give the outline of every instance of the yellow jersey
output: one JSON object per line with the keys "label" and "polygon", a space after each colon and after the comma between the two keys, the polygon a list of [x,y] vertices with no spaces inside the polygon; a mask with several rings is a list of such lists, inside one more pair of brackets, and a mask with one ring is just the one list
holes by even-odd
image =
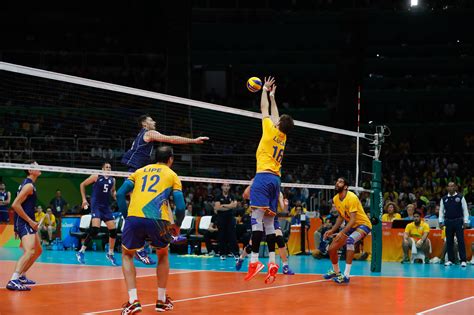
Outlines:
{"label": "yellow jersey", "polygon": [[51,215],[47,215],[44,222],[47,226],[48,225],[50,224],[54,227],[56,227],[56,219],[54,215],[55,214],[49,214]]}
{"label": "yellow jersey", "polygon": [[372,225],[361,204],[358,197],[352,191],[347,191],[345,198],[341,201],[338,194],[333,198],[333,203],[339,214],[347,223],[350,219],[350,213],[355,212],[356,214],[356,220],[351,228],[356,228],[357,226],[364,225],[372,229]]}
{"label": "yellow jersey", "polygon": [[151,164],[139,169],[130,175],[128,179],[134,183],[134,188],[131,195],[131,199],[128,211],[128,216],[132,216],[145,218],[165,220],[171,222],[172,218],[172,213],[169,207],[168,200],[173,190],[182,190],[182,184],[176,173],[164,164]]}
{"label": "yellow jersey", "polygon": [[40,212],[35,212],[35,221],[38,223],[44,218],[46,214],[44,212],[38,213]]}
{"label": "yellow jersey", "polygon": [[280,176],[281,176],[281,167],[286,141],[286,134],[282,133],[273,123],[270,117],[266,117],[262,119],[262,136],[256,153],[257,167],[257,173],[268,171]]}
{"label": "yellow jersey", "polygon": [[391,216],[387,213],[386,213],[382,215],[382,222],[393,222],[395,220],[399,220],[401,219],[401,215],[398,213],[394,213],[393,216]]}
{"label": "yellow jersey", "polygon": [[425,222],[421,221],[419,226],[416,226],[414,221],[410,223],[405,227],[405,232],[408,233],[409,237],[412,237],[416,239],[421,239],[424,233],[427,232],[429,233],[430,229],[429,225]]}

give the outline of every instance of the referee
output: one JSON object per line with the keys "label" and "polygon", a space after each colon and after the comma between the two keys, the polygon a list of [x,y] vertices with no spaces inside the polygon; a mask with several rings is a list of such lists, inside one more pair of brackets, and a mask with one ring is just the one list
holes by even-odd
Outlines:
{"label": "referee", "polygon": [[457,188],[455,182],[449,182],[447,188],[448,194],[442,198],[440,203],[439,222],[441,227],[446,225],[446,237],[448,256],[448,261],[446,261],[445,266],[451,266],[455,260],[454,249],[454,235],[456,235],[461,263],[461,267],[466,267],[466,254],[463,227],[467,228],[469,224],[469,215],[466,201],[464,197],[456,192]]}
{"label": "referee", "polygon": [[236,221],[234,211],[237,205],[237,201],[235,199],[230,193],[230,184],[222,184],[222,193],[215,198],[214,209],[217,215],[218,238],[220,257],[222,259],[226,259],[227,254],[237,257],[239,255],[236,237]]}

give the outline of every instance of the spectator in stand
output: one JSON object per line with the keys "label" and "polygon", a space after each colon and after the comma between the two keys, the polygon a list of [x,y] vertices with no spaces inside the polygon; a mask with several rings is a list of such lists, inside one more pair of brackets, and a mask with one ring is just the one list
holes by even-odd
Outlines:
{"label": "spectator in stand", "polygon": [[428,237],[430,230],[429,225],[422,220],[420,211],[415,211],[414,216],[414,222],[410,223],[406,226],[403,238],[402,246],[404,255],[402,263],[406,263],[410,261],[408,254],[409,250],[411,250],[413,255],[415,250],[416,251],[420,250],[424,252],[425,256],[425,262],[429,264],[429,257],[431,250],[431,243]]}
{"label": "spectator in stand", "polygon": [[307,211],[308,210],[304,207],[303,206],[301,201],[299,200],[298,199],[295,203],[295,205],[290,211],[290,215],[291,217],[295,217],[296,216],[298,207],[302,208],[301,209],[301,213],[306,213]]}
{"label": "spectator in stand", "polygon": [[0,223],[8,223],[9,221],[8,206],[11,200],[11,193],[8,191],[6,191],[6,187],[4,183],[0,182]]}
{"label": "spectator in stand", "polygon": [[398,193],[395,190],[394,192],[394,188],[392,184],[388,184],[390,185],[387,185],[386,191],[383,196],[384,201],[387,202],[387,201],[396,202],[398,201],[399,197]]}
{"label": "spectator in stand", "polygon": [[427,209],[427,211],[424,217],[426,219],[438,219],[439,213],[439,206],[437,206],[433,201]]}
{"label": "spectator in stand", "polygon": [[43,221],[42,220],[44,221],[45,213],[44,213],[41,205],[37,205],[35,209],[35,222],[39,223]]}
{"label": "spectator in stand", "polygon": [[408,204],[405,211],[403,220],[414,220],[414,217],[413,217],[415,210],[415,205],[413,204]]}
{"label": "spectator in stand", "polygon": [[387,202],[384,208],[384,209],[386,213],[382,215],[382,222],[392,222],[395,220],[397,220],[401,219],[401,215],[398,212],[398,207],[395,202]]}

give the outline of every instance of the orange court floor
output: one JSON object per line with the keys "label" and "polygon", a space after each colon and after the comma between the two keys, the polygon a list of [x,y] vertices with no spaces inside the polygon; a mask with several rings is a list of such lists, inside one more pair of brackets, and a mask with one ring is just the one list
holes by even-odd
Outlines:
{"label": "orange court floor", "polygon": [[[459,266],[421,265],[405,266],[393,263],[383,263],[383,274],[371,274],[367,271],[370,266],[369,262],[354,262],[353,273],[350,284],[341,285],[322,279],[321,274],[331,266],[328,260],[316,260],[309,256],[291,256],[290,264],[297,274],[293,276],[279,275],[272,285],[264,284],[264,271],[249,283],[243,280],[246,271],[235,272],[233,259],[199,258],[172,255],[170,259],[172,268],[167,292],[174,301],[174,310],[169,314],[204,314],[211,313],[222,314],[349,314],[355,312],[361,314],[474,314],[474,265],[463,269]],[[64,255],[73,256],[74,252],[59,252],[45,251],[41,259],[29,270],[28,277],[37,281],[30,292],[14,292],[4,289],[14,268],[14,259],[21,253],[0,247],[0,315],[22,314],[29,315],[120,314],[121,306],[128,298],[121,268],[103,265],[102,253],[88,253],[88,265],[79,265],[70,257],[66,261]],[[157,295],[155,269],[137,263],[137,281],[138,295],[143,307],[143,314],[156,314],[154,307]]]}

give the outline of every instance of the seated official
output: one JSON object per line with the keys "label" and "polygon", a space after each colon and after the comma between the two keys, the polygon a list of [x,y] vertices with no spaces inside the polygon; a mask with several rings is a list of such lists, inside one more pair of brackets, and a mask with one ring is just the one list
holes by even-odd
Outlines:
{"label": "seated official", "polygon": [[408,253],[411,249],[412,255],[421,250],[425,255],[425,263],[429,263],[429,258],[431,251],[431,243],[428,237],[430,230],[429,225],[421,219],[421,214],[419,211],[415,211],[414,216],[414,222],[410,223],[406,226],[403,238],[402,246],[404,255],[402,263],[405,263],[410,261]]}

